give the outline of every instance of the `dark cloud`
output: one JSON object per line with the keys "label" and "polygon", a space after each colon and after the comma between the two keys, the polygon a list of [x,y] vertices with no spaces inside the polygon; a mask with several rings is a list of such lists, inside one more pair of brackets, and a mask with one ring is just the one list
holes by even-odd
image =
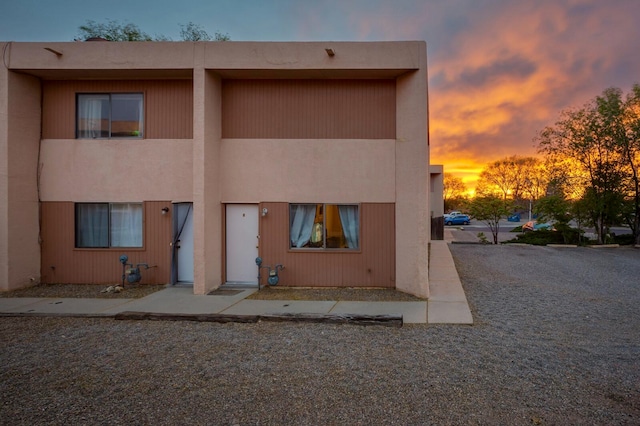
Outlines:
{"label": "dark cloud", "polygon": [[[444,90],[462,90],[471,88],[475,90],[486,87],[499,80],[506,79],[520,81],[524,81],[535,73],[537,69],[537,64],[532,61],[522,57],[517,56],[513,56],[508,58],[483,65],[479,67],[471,68],[466,68],[459,73],[456,78],[450,81],[446,81],[441,88]],[[441,82],[437,80],[432,83],[437,84]],[[439,78],[443,78],[440,74]]]}

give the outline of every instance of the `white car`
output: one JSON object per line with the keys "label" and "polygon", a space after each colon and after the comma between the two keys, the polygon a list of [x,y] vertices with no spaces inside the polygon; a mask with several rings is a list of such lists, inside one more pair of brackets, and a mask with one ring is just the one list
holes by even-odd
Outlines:
{"label": "white car", "polygon": [[455,216],[458,215],[462,214],[462,212],[458,211],[452,211],[452,212],[444,214],[444,217],[445,221],[450,218]]}

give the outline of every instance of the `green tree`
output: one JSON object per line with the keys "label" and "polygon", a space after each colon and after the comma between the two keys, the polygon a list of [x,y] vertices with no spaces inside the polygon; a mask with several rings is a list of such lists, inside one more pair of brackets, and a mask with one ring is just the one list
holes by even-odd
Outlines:
{"label": "green tree", "polygon": [[504,200],[511,199],[517,202],[524,200],[535,200],[544,194],[546,190],[547,181],[541,161],[534,157],[515,156],[506,157],[488,164],[484,168],[479,176],[478,185],[476,192],[482,195],[498,195],[502,196]]}
{"label": "green tree", "polygon": [[505,201],[510,197],[512,188],[515,186],[515,177],[514,162],[509,158],[505,158],[493,162],[486,165],[480,173],[476,190],[481,196],[500,195]]}
{"label": "green tree", "polygon": [[485,222],[489,227],[493,237],[493,243],[498,244],[498,235],[500,228],[499,220],[509,214],[512,207],[511,203],[504,200],[501,196],[491,195],[487,195],[483,196],[477,196],[469,202],[469,213],[476,219]]}
{"label": "green tree", "polygon": [[624,133],[619,137],[617,147],[624,160],[623,161],[628,171],[627,175],[627,184],[629,195],[625,201],[628,213],[623,215],[626,222],[632,229],[636,245],[640,245],[640,84],[635,84],[623,104],[622,119],[621,126]]}
{"label": "green tree", "polygon": [[[110,41],[170,41],[172,40],[164,35],[157,35],[153,37],[139,28],[135,23],[123,23],[113,20],[109,20],[104,23],[100,23],[92,20],[87,20],[85,24],[79,27],[79,34],[76,40],[85,40],[91,38],[101,38]],[[180,34],[182,41],[227,41],[231,39],[228,34],[223,34],[216,31],[213,37],[208,34],[200,25],[190,22],[186,24],[180,24]]]}
{"label": "green tree", "polygon": [[454,176],[449,173],[444,173],[443,184],[444,188],[443,193],[444,207],[445,211],[450,211],[454,209],[459,209],[466,201],[466,196],[467,188],[461,178]]}
{"label": "green tree", "polygon": [[105,23],[99,23],[89,19],[85,24],[80,26],[79,29],[80,33],[78,39],[85,40],[91,38],[102,38],[111,41],[153,41],[153,38],[148,34],[140,30],[136,24],[130,23],[123,24],[113,20],[109,20]]}
{"label": "green tree", "polygon": [[563,197],[559,195],[551,195],[539,199],[536,205],[536,212],[538,216],[538,220],[543,222],[552,221],[555,229],[562,234],[564,243],[570,243],[574,233],[569,223],[573,217],[571,213],[571,203]]}
{"label": "green tree", "polygon": [[202,27],[201,25],[195,24],[192,22],[185,24],[180,24],[180,34],[183,41],[209,41],[213,40],[218,41],[229,41],[230,38],[227,33],[226,35],[216,31],[213,37],[208,34]]}
{"label": "green tree", "polygon": [[563,111],[560,119],[555,125],[546,127],[536,138],[540,152],[544,154],[555,184],[567,194],[568,190],[579,194],[583,201],[582,205],[588,209],[590,224],[595,228],[599,243],[603,243],[610,225],[614,224],[620,220],[622,208],[625,199],[632,196],[637,200],[637,208],[633,220],[636,226],[632,227],[636,240],[640,239],[638,235],[640,208],[640,199],[637,170],[640,148],[637,136],[640,123],[638,118],[640,105],[640,88],[636,85],[631,95],[623,102],[621,90],[613,88],[606,90],[581,108]]}

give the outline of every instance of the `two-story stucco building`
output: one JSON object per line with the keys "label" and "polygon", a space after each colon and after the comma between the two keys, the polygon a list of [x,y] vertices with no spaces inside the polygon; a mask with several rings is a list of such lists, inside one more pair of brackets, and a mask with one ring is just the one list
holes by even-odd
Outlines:
{"label": "two-story stucco building", "polygon": [[279,286],[390,287],[423,297],[428,296],[428,245],[430,237],[429,167],[426,46],[424,42],[194,42],[1,42],[2,64],[0,71],[0,291],[38,283],[118,283],[123,269],[118,258],[125,253],[132,264],[145,263],[152,267],[142,271],[144,283],[193,283],[195,294],[204,294],[225,283],[258,284],[255,258],[261,256],[264,265],[283,264]]}

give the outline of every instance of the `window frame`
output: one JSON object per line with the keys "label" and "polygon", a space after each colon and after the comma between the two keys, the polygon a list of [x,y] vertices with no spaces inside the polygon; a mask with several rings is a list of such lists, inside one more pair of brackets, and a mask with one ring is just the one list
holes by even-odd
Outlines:
{"label": "window frame", "polygon": [[[143,250],[145,247],[145,209],[144,202],[76,202],[74,205],[74,248],[81,250],[120,250],[124,249],[131,250]],[[135,245],[131,246],[125,245],[113,245],[113,237],[112,233],[113,229],[112,211],[114,206],[122,206],[124,205],[131,205],[140,206],[140,245]],[[107,227],[106,231],[107,245],[81,245],[80,231],[79,212],[79,207],[88,205],[101,206],[107,206]]]}
{"label": "window frame", "polygon": [[[76,139],[86,140],[99,139],[105,140],[116,139],[144,139],[145,135],[145,93],[140,91],[135,91],[131,92],[76,92],[76,99],[75,124],[75,135]],[[108,123],[107,136],[98,136],[94,137],[88,136],[81,136],[81,131],[86,132],[89,130],[81,130],[79,126],[81,120],[80,113],[81,111],[80,104],[82,96],[107,96],[108,98],[109,109],[108,114]],[[140,129],[131,132],[138,132],[137,136],[134,134],[126,136],[114,136],[112,128],[113,120],[113,97],[120,95],[127,95],[131,96],[135,95],[140,97],[141,113],[140,111],[139,125]]]}
{"label": "window frame", "polygon": [[[288,204],[288,238],[287,236],[288,251],[300,253],[300,252],[311,253],[362,253],[362,210],[361,203],[329,203],[293,202]],[[326,212],[327,206],[352,206],[357,207],[358,225],[358,248],[327,247],[327,230],[326,221],[327,217]],[[292,216],[292,208],[299,205],[316,206],[322,205],[323,219],[322,225],[323,231],[323,243],[322,247],[298,247],[292,246],[291,240]]]}

